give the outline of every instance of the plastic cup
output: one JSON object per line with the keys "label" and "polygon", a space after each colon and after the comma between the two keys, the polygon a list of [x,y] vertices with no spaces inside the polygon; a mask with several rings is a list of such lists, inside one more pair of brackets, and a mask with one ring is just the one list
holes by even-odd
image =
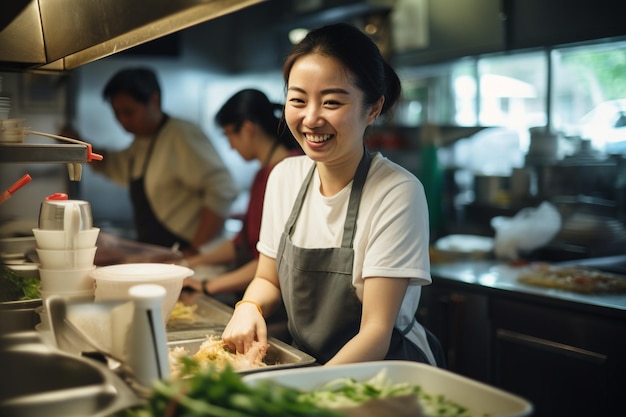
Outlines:
{"label": "plastic cup", "polygon": [[92,267],[80,269],[53,270],[49,269],[40,269],[39,271],[41,282],[41,288],[47,292],[57,291],[64,292],[94,290],[94,280],[91,274],[96,269],[93,265]]}
{"label": "plastic cup", "polygon": [[[38,228],[34,228],[33,231],[35,238],[37,248],[49,250],[58,250],[73,249],[67,246],[66,232],[62,230],[43,230]],[[87,230],[82,230],[78,232],[76,242],[76,249],[87,249],[96,246],[96,242],[99,234],[100,229],[95,227]]]}
{"label": "plastic cup", "polygon": [[91,247],[93,248],[70,250],[72,249],[62,250],[58,250],[36,249],[38,255],[40,267],[44,269],[55,270],[81,269],[93,267],[97,248],[97,247]]}

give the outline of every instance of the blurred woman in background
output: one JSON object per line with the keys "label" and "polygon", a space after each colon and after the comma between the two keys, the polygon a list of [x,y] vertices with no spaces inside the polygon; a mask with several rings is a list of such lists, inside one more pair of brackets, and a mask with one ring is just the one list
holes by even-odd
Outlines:
{"label": "blurred woman in background", "polygon": [[287,127],[281,124],[283,105],[272,103],[263,92],[255,89],[244,89],[232,96],[217,113],[215,119],[227,137],[231,146],[247,161],[259,161],[260,167],[251,185],[248,209],[245,214],[241,231],[231,240],[226,240],[214,246],[204,253],[186,258],[183,263],[193,268],[205,265],[230,265],[232,269],[221,275],[200,280],[191,278],[186,280],[184,285],[210,296],[228,293],[240,296],[254,276],[259,256],[256,246],[259,236],[262,210],[267,179],[274,166],[288,156],[302,154],[300,148]]}

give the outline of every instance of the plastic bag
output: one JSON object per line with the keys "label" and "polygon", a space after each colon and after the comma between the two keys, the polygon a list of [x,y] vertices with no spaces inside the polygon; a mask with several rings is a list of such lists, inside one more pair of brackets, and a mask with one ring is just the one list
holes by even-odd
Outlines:
{"label": "plastic bag", "polygon": [[494,253],[497,259],[515,260],[519,258],[521,253],[528,252],[543,246],[552,240],[560,230],[562,225],[561,215],[555,206],[548,202],[544,202],[537,207],[531,207],[520,210],[513,218],[500,216],[492,218],[491,225],[496,230],[494,245]]}

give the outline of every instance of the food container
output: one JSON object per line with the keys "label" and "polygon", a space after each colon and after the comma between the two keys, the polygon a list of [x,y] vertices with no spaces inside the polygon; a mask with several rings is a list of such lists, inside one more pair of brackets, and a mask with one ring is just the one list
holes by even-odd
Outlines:
{"label": "food container", "polygon": [[[49,250],[55,250],[72,249],[68,243],[66,237],[66,232],[62,230],[45,230],[37,228],[33,228],[32,231],[35,238],[37,248]],[[74,249],[80,249],[93,248],[96,244],[100,230],[98,227],[92,227],[91,229],[78,231],[77,238]]]}
{"label": "food container", "polygon": [[326,367],[314,367],[263,372],[247,375],[243,377],[245,383],[252,385],[265,381],[273,381],[282,385],[306,391],[310,391],[337,378],[350,377],[362,382],[371,379],[384,369],[391,384],[407,383],[420,386],[426,393],[441,394],[447,399],[468,408],[472,416],[480,417],[484,416],[497,417],[518,417],[531,416],[533,409],[532,404],[522,398],[490,386],[433,366],[415,362],[403,361],[375,361],[363,363],[339,365]]}
{"label": "food container", "polygon": [[[240,373],[245,374],[255,373],[264,371],[284,369],[308,366],[315,364],[315,359],[311,356],[277,339],[270,337],[268,339],[269,347],[264,362],[268,365],[265,367],[240,371]],[[192,355],[196,353],[199,349],[201,344],[206,341],[208,336],[221,336],[224,327],[195,331],[196,339],[168,341],[168,348],[173,349],[177,347],[183,347]]]}
{"label": "food container", "polygon": [[183,304],[185,307],[193,309],[193,313],[189,316],[184,317],[180,317],[173,313],[168,319],[167,324],[167,330],[171,335],[179,340],[190,338],[186,337],[187,331],[192,331],[199,330],[218,327],[224,327],[229,321],[232,316],[233,312],[232,308],[212,298],[203,297],[195,299],[192,303]]}
{"label": "food container", "polygon": [[193,276],[194,271],[189,268],[177,265],[156,263],[136,263],[134,264],[123,264],[113,265],[97,268],[91,275],[95,281],[95,301],[120,300],[129,299],[128,291],[133,285],[148,284],[157,284],[163,286],[167,291],[162,307],[163,319],[167,320],[173,310],[182,290],[183,282],[185,278]]}

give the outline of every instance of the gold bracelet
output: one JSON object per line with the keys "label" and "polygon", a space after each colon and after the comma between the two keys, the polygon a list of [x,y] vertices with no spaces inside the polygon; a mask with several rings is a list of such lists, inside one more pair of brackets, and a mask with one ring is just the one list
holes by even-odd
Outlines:
{"label": "gold bracelet", "polygon": [[244,299],[239,301],[235,304],[235,308],[244,303],[249,303],[254,304],[261,315],[263,316],[263,312],[261,306],[256,302],[252,300],[246,299]]}

